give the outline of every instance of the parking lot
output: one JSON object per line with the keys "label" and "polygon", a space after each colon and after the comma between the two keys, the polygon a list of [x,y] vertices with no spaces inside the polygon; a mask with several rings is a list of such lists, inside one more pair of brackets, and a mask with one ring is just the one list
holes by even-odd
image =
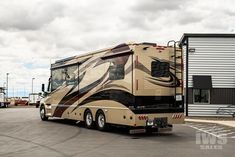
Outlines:
{"label": "parking lot", "polygon": [[[82,124],[78,124],[74,121],[63,120],[59,119],[52,119],[46,122],[40,120],[39,116],[38,109],[34,108],[10,108],[6,109],[2,108],[0,110],[0,157],[6,157],[15,156],[19,157],[44,156],[73,157],[94,156],[98,157],[111,156],[117,157],[124,156],[134,156],[138,157],[149,156],[155,157],[156,156],[202,156],[231,156],[234,152],[235,138],[233,138],[235,130],[224,126],[216,126],[221,131],[219,135],[210,131],[214,125],[210,125],[195,123],[190,123],[182,125],[175,125],[172,133],[163,133],[148,135],[144,134],[134,135],[129,135],[127,130],[113,127],[110,132],[102,132],[95,130],[86,129]],[[198,143],[196,143],[196,135],[198,131],[205,132],[214,136],[219,136],[228,133],[226,143],[222,144],[222,148],[218,149],[201,149]]]}

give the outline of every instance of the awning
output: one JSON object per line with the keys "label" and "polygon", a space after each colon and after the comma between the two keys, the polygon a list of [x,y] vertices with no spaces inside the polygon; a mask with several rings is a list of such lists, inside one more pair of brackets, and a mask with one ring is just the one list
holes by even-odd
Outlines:
{"label": "awning", "polygon": [[211,76],[197,76],[199,75],[195,76],[194,74],[193,79],[193,88],[198,89],[211,89],[212,87],[212,81]]}

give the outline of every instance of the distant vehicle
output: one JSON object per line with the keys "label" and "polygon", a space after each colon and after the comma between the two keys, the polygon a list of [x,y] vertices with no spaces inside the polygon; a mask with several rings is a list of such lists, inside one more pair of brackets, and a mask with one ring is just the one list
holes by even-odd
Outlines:
{"label": "distant vehicle", "polygon": [[4,87],[0,87],[0,107],[5,107],[6,109],[9,105],[10,104],[7,100],[5,96],[5,88]]}
{"label": "distant vehicle", "polygon": [[29,102],[28,100],[30,106],[31,105],[35,105],[38,109],[40,101],[41,97],[39,93],[30,93],[29,96]]}
{"label": "distant vehicle", "polygon": [[[171,131],[173,124],[180,124],[184,122],[184,108],[183,85],[183,59],[182,50],[177,46],[176,42],[169,42],[167,46],[159,46],[154,43],[138,43],[122,44],[115,47],[109,48],[79,56],[72,57],[60,60],[51,65],[51,77],[48,84],[47,92],[44,92],[44,97],[40,103],[40,115],[42,120],[46,120],[50,117],[58,117],[80,121],[84,121],[87,128],[91,128],[95,126],[100,130],[106,130],[109,124],[125,126],[130,128],[130,133],[134,133],[158,131]],[[44,83],[41,90],[44,91]]]}
{"label": "distant vehicle", "polygon": [[19,99],[15,99],[15,106],[24,106],[28,105],[28,101],[24,99],[18,98]]}

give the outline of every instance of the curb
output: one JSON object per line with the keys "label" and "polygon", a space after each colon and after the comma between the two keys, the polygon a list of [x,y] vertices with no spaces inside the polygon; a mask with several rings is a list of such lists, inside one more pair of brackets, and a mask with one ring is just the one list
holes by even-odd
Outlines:
{"label": "curb", "polygon": [[193,122],[208,123],[212,123],[226,126],[233,127],[235,128],[235,121],[219,121],[207,120],[193,119],[185,119],[185,122]]}

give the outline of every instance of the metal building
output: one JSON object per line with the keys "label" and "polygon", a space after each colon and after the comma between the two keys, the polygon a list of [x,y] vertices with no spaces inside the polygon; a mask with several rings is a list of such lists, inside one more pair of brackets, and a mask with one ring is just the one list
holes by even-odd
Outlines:
{"label": "metal building", "polygon": [[230,116],[234,114],[235,110],[235,34],[184,34],[180,41],[180,46],[182,46],[185,55],[184,58],[185,75],[184,73],[185,80],[184,84],[185,90],[186,115],[191,116]]}

